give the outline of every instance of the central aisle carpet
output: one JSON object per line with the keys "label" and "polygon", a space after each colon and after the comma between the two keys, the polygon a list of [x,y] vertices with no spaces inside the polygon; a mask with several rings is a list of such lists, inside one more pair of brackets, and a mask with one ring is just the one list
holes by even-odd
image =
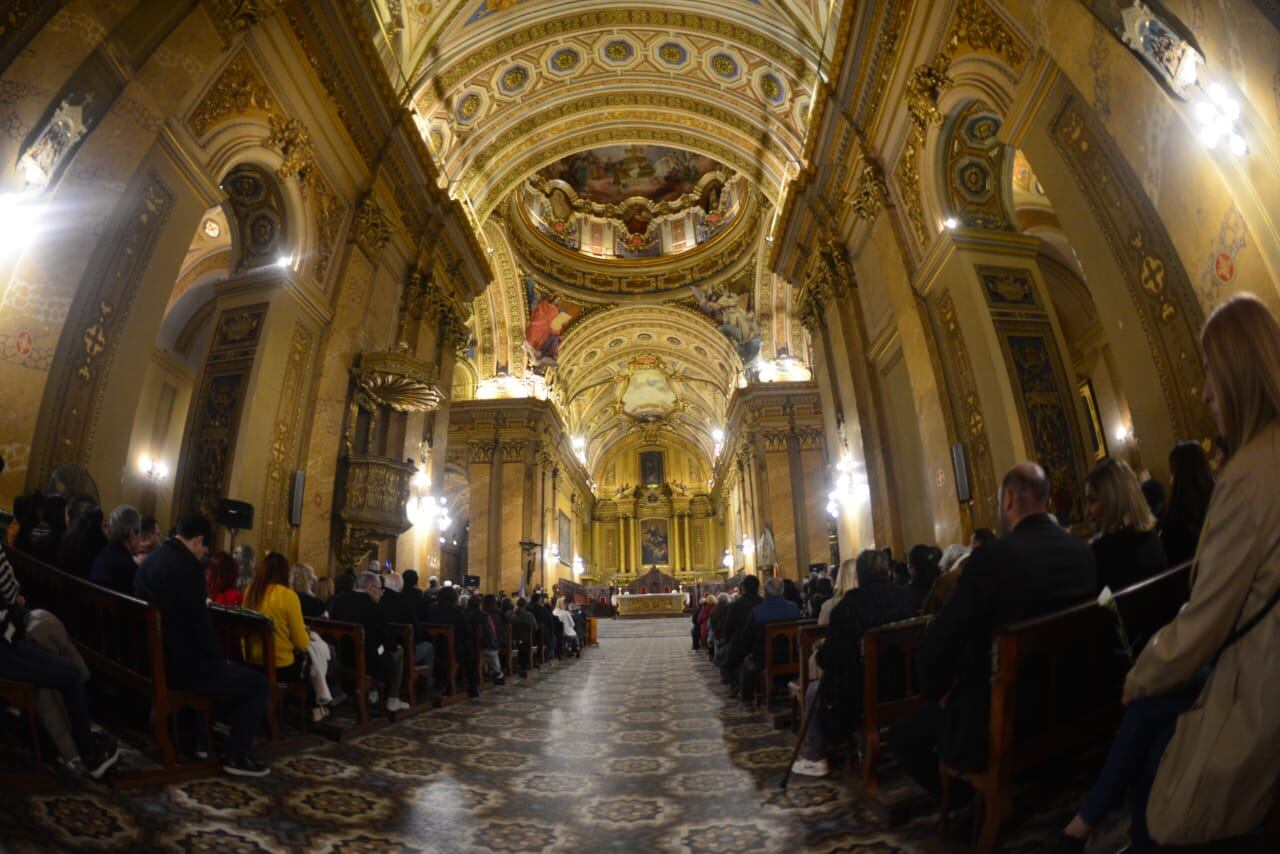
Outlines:
{"label": "central aisle carpet", "polygon": [[[412,718],[343,744],[330,743],[275,761],[271,778],[247,781],[223,776],[167,787],[118,793],[86,781],[67,793],[1,792],[0,837],[12,851],[89,850],[348,851],[787,851],[920,851],[932,837],[932,817],[925,816],[892,831],[879,829],[843,780],[794,778],[785,793],[777,785],[790,754],[788,737],[767,725],[762,714],[741,710],[725,693],[704,654],[689,650],[688,622],[674,620],[600,623],[601,644],[575,659],[483,694],[481,698]],[[1066,814],[1060,808],[1031,834],[1026,827],[1006,850],[1022,850]]]}

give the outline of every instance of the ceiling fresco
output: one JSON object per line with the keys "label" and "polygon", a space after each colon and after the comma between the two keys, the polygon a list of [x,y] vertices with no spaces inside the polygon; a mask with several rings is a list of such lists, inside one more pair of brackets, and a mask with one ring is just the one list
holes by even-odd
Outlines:
{"label": "ceiling fresco", "polygon": [[726,172],[726,167],[711,158],[688,151],[664,146],[628,145],[603,147],[575,153],[559,160],[537,171],[545,179],[565,181],[579,196],[601,204],[616,204],[637,195],[653,202],[670,202],[694,191],[703,175],[713,172]]}

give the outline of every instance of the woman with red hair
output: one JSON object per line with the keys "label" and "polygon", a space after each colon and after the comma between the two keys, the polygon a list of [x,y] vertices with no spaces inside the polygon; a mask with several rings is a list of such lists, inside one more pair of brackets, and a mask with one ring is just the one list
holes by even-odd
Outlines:
{"label": "woman with red hair", "polygon": [[239,568],[230,554],[224,551],[216,551],[210,555],[209,563],[205,571],[207,596],[212,603],[225,606],[238,607],[242,605],[243,593],[237,587]]}

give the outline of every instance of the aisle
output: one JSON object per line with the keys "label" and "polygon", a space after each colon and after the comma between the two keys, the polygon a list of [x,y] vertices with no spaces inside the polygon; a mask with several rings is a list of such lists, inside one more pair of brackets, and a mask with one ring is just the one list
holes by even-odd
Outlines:
{"label": "aisle", "polygon": [[921,850],[932,831],[927,817],[891,833],[881,831],[855,803],[845,781],[795,779],[786,793],[776,786],[789,755],[786,737],[765,724],[762,715],[742,711],[725,694],[703,654],[690,651],[687,621],[673,620],[600,623],[601,645],[525,681],[517,679],[472,701],[419,716],[343,744],[329,744],[274,761],[274,775],[262,781],[221,777],[123,794],[85,783],[72,792],[20,795],[8,791],[0,818],[0,838],[13,851],[220,847],[224,850],[645,851]]}

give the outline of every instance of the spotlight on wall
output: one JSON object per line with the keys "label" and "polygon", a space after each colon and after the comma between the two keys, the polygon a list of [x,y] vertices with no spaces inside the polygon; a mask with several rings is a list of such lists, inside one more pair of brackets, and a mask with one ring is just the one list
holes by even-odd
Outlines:
{"label": "spotlight on wall", "polygon": [[953,230],[958,227],[959,223],[955,217],[949,217],[943,220],[943,225],[949,230]]}
{"label": "spotlight on wall", "polygon": [[147,480],[155,482],[164,480],[168,477],[169,469],[166,463],[162,460],[151,458],[148,454],[140,457],[139,466],[143,475]]}
{"label": "spotlight on wall", "polygon": [[1211,83],[1207,88],[1208,100],[1199,101],[1195,106],[1193,112],[1200,127],[1197,135],[1206,148],[1213,149],[1224,142],[1231,153],[1236,156],[1242,156],[1249,151],[1247,143],[1236,127],[1241,110],[1239,101],[1229,95],[1225,88],[1219,83]]}
{"label": "spotlight on wall", "polygon": [[275,262],[276,266],[280,268],[287,268],[291,265],[292,261],[290,257],[281,255]]}
{"label": "spotlight on wall", "polygon": [[0,253],[6,254],[23,249],[31,243],[37,233],[37,218],[31,204],[33,195],[10,193],[0,195]]}

